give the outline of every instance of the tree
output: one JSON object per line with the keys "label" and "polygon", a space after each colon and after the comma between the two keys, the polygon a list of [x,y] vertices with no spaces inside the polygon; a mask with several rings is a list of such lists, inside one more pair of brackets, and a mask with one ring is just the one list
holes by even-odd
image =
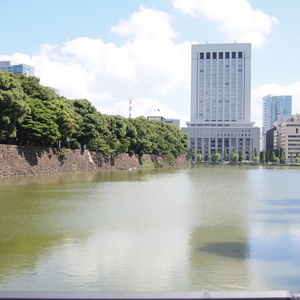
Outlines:
{"label": "tree", "polygon": [[94,140],[99,138],[100,133],[104,128],[103,120],[101,117],[101,113],[97,111],[97,110],[88,100],[84,99],[79,99],[75,100],[68,100],[69,104],[73,107],[77,117],[78,126],[78,130],[73,134],[79,144],[81,145],[82,149],[86,146],[89,146]]}
{"label": "tree", "polygon": [[235,154],[235,148],[233,148],[231,154],[231,161],[233,162],[237,162],[239,158],[239,156],[236,152]]}
{"label": "tree", "polygon": [[273,162],[275,162],[276,158],[277,158],[275,154],[275,151],[271,151],[271,155],[270,160]]}
{"label": "tree", "polygon": [[256,155],[253,159],[254,163],[259,163],[259,157],[257,156]]}
{"label": "tree", "polygon": [[219,162],[221,160],[221,156],[219,152],[215,152],[214,157],[214,162]]}
{"label": "tree", "polygon": [[228,161],[228,152],[226,146],[224,149],[224,160],[227,161]]}
{"label": "tree", "polygon": [[253,156],[256,157],[258,156],[257,150],[256,146],[254,149]]}
{"label": "tree", "polygon": [[277,157],[275,157],[273,161],[275,163],[279,163],[280,159]]}
{"label": "tree", "polygon": [[197,160],[200,162],[204,161],[203,160],[203,154],[202,153],[198,153],[197,156]]}
{"label": "tree", "polygon": [[285,163],[285,154],[282,148],[280,150],[281,155],[280,153],[280,161],[281,163]]}
{"label": "tree", "polygon": [[31,110],[31,113],[25,117],[24,121],[19,125],[18,132],[18,139],[21,143],[23,145],[37,146],[48,147],[52,146],[61,136],[58,124],[55,122],[56,118],[55,112],[52,106],[48,101],[44,101],[37,99],[29,98],[29,106]]}
{"label": "tree", "polygon": [[239,155],[237,156],[239,156],[238,160],[241,161],[245,160],[246,157],[245,154],[244,154],[242,149],[239,150]]}
{"label": "tree", "polygon": [[22,122],[26,116],[30,113],[30,109],[28,103],[28,96],[24,93],[20,84],[13,74],[5,72],[0,72],[0,140],[8,142],[9,138],[16,136],[16,126]]}
{"label": "tree", "polygon": [[266,159],[265,153],[266,152],[262,151],[260,153],[260,161],[263,163],[265,163]]}

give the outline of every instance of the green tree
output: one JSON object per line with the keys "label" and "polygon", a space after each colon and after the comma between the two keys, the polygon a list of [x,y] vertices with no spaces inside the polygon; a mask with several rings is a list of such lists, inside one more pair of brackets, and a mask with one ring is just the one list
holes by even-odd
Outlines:
{"label": "green tree", "polygon": [[266,162],[266,158],[265,153],[266,152],[262,151],[260,153],[260,160],[263,164],[264,163]]}
{"label": "green tree", "polygon": [[258,156],[257,150],[256,146],[254,149],[253,156],[256,157]]}
{"label": "green tree", "polygon": [[90,144],[99,138],[101,131],[104,129],[103,118],[101,118],[101,113],[97,111],[97,110],[88,100],[84,99],[79,99],[75,100],[70,100],[68,101],[71,106],[74,109],[78,124],[78,128],[74,136],[79,144],[80,144],[83,149],[86,145],[88,148]]}
{"label": "green tree", "polygon": [[46,87],[40,84],[40,79],[36,77],[32,76],[28,76],[21,74],[23,75],[15,75],[16,77],[19,81],[22,87],[24,92],[31,98],[35,99],[39,99],[43,101],[53,101],[58,99],[59,97],[55,92],[54,90],[48,87]]}
{"label": "green tree", "polygon": [[256,155],[253,159],[254,163],[259,163],[259,157],[257,156]]}
{"label": "green tree", "polygon": [[24,120],[18,129],[18,139],[22,145],[26,145],[48,147],[52,146],[61,136],[59,130],[59,126],[55,123],[56,117],[55,112],[51,104],[47,101],[43,101],[39,99],[29,99],[29,105],[31,112],[30,114],[26,116]]}
{"label": "green tree", "polygon": [[203,160],[203,154],[202,153],[198,153],[197,156],[197,160],[200,162],[204,161]]}
{"label": "green tree", "polygon": [[270,160],[271,162],[275,162],[277,157],[276,158],[275,151],[271,151],[270,156],[271,154]]}
{"label": "green tree", "polygon": [[246,159],[246,155],[244,154],[242,149],[239,150],[239,156],[238,154],[239,158],[238,159],[240,162]]}
{"label": "green tree", "polygon": [[272,161],[275,163],[279,163],[280,161],[280,159],[279,158],[275,156],[274,160]]}
{"label": "green tree", "polygon": [[280,154],[281,152],[280,157],[280,162],[283,163],[285,162],[285,154],[282,148],[281,149]]}
{"label": "green tree", "polygon": [[235,148],[233,148],[231,154],[231,161],[233,162],[237,162],[239,158],[239,156],[236,152],[235,154]]}
{"label": "green tree", "polygon": [[228,152],[226,146],[224,149],[224,160],[227,161],[228,161]]}
{"label": "green tree", "polygon": [[219,152],[215,152],[214,157],[214,162],[219,162],[221,160],[221,156]]}
{"label": "green tree", "polygon": [[14,75],[7,72],[0,72],[0,140],[3,142],[8,142],[10,138],[16,137],[16,129],[17,125],[21,123],[24,119],[30,112],[27,95],[24,93],[20,84]]}

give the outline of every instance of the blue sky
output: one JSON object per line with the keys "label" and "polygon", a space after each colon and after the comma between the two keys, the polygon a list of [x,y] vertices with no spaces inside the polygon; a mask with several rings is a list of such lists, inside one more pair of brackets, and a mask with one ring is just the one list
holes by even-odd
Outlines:
{"label": "blue sky", "polygon": [[181,118],[181,127],[189,120],[190,110],[190,55],[192,43],[217,43],[252,42],[252,121],[261,126],[262,97],[268,94],[288,94],[293,96],[293,113],[300,112],[300,59],[299,52],[300,0],[172,0],[71,0],[0,0],[1,14],[0,25],[0,60],[9,60],[13,63],[27,63],[35,66],[37,75],[40,79],[42,84],[59,89],[62,95],[72,99],[86,98],[103,113],[121,115],[128,117],[128,101],[132,99],[132,117],[157,114],[154,110],[160,109],[160,114],[167,118]]}

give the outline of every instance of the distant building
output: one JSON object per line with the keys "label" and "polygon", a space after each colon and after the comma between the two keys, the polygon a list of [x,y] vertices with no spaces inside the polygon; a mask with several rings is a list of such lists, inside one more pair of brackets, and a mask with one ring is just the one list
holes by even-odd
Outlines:
{"label": "distant building", "polygon": [[[274,124],[274,127],[271,129],[267,131],[265,138],[266,143],[266,147],[265,150],[281,149],[281,127],[283,123],[290,119],[294,117],[293,115],[280,115],[279,114],[278,119]],[[273,130],[273,136],[267,133],[271,130]]]}
{"label": "distant building", "polygon": [[181,129],[188,134],[190,147],[194,149],[195,153],[195,160],[197,154],[202,153],[205,158],[218,152],[224,157],[225,149],[229,159],[233,150],[236,153],[242,152],[248,160],[252,160],[254,149],[259,153],[260,149],[260,129],[254,125],[250,118],[251,108],[251,44],[247,43],[236,43],[232,44],[202,44],[192,45],[191,71],[191,121],[186,123],[188,127]]}
{"label": "distant building", "polygon": [[165,123],[169,124],[174,125],[180,128],[180,119],[165,119]]}
{"label": "distant building", "polygon": [[0,61],[0,71],[4,71],[16,74],[24,74],[28,76],[34,76],[35,74],[35,68],[32,66],[25,64],[11,65],[11,62],[9,61]]}
{"label": "distant building", "polygon": [[11,61],[0,61],[0,71],[4,71],[11,72],[12,74],[12,70],[13,70],[11,65],[10,62]]}
{"label": "distant building", "polygon": [[289,117],[292,113],[292,96],[288,95],[274,96],[276,95],[268,95],[263,98],[263,116],[262,125],[263,123],[262,131],[263,149],[267,149],[266,146],[267,141],[266,140],[266,132],[273,127],[275,122],[279,119],[279,115],[289,115]]}
{"label": "distant building", "polygon": [[147,120],[154,120],[161,121],[161,122],[177,126],[178,127],[180,127],[180,120],[178,119],[165,119],[164,117],[160,116],[147,116]]}
{"label": "distant building", "polygon": [[295,114],[294,117],[288,120],[281,125],[281,147],[285,153],[285,157],[286,161],[294,161],[295,156],[296,157],[300,157],[300,114]]}
{"label": "distant building", "polygon": [[273,150],[278,148],[275,148],[275,139],[276,141],[276,145],[277,147],[278,140],[277,131],[275,126],[267,131],[265,135],[266,139],[266,145],[265,150]]}

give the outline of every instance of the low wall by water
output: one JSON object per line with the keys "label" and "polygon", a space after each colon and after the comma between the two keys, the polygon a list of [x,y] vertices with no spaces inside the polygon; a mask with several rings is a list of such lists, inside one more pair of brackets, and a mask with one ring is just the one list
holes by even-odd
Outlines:
{"label": "low wall by water", "polygon": [[[100,153],[87,150],[82,150],[78,149],[74,150],[50,148],[32,147],[27,147],[12,145],[0,145],[0,178],[8,177],[25,176],[68,173],[77,172],[88,172],[109,169],[120,169],[148,167],[171,167],[163,158],[152,155],[145,155],[141,158],[135,155],[130,157],[127,153],[116,156],[107,156]],[[190,164],[185,156],[177,158],[175,166],[180,167],[186,167]]]}

